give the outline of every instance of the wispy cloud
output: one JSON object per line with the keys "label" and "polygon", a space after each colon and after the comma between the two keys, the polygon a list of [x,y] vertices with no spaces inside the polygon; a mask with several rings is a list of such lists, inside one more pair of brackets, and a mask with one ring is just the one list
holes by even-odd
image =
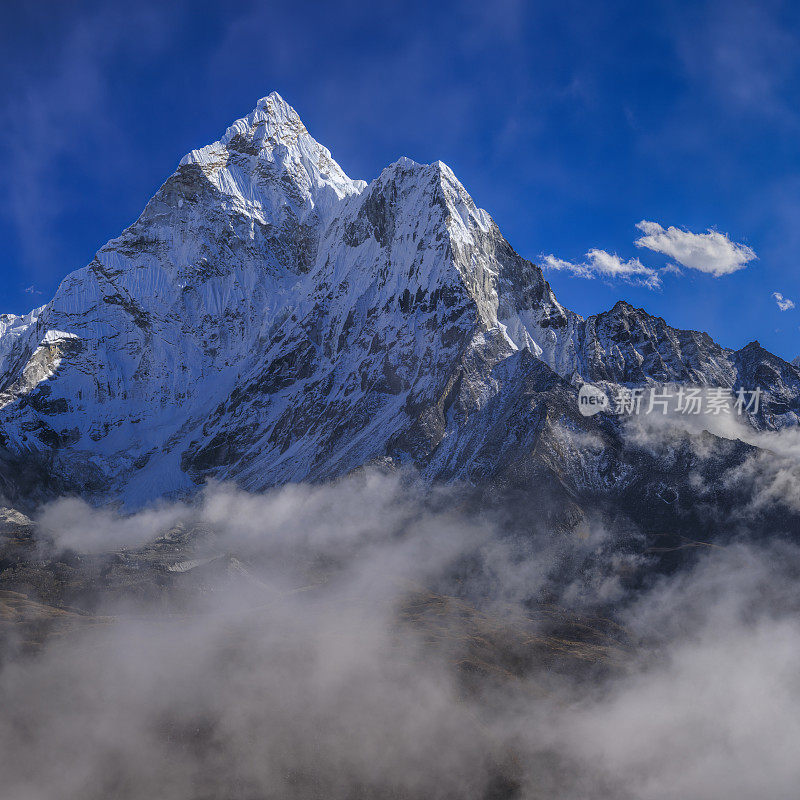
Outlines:
{"label": "wispy cloud", "polygon": [[779,292],[774,292],[772,296],[775,300],[778,307],[781,311],[785,311],[790,310],[795,308],[795,303],[791,299],[787,298]]}
{"label": "wispy cloud", "polygon": [[756,253],[748,246],[732,242],[727,235],[711,230],[705,233],[698,234],[671,226],[666,229],[658,223],[644,220],[637,224],[637,228],[645,234],[635,241],[636,246],[667,255],[683,266],[703,272],[717,277],[738,271],[757,258]]}
{"label": "wispy cloud", "polygon": [[785,15],[789,7],[781,3],[752,3],[735,1],[711,0],[706,3],[699,3],[687,17],[686,12],[674,13],[672,27],[678,58],[688,78],[707,101],[731,111],[763,116],[796,129],[798,119],[796,105],[792,100],[792,90],[798,70],[798,39],[795,27],[787,22]]}
{"label": "wispy cloud", "polygon": [[[47,275],[59,261],[59,244],[56,224],[68,202],[61,192],[59,168],[68,158],[92,152],[105,169],[113,168],[124,155],[127,145],[124,132],[116,122],[111,111],[112,84],[109,78],[109,65],[122,56],[138,60],[157,53],[168,40],[169,27],[161,10],[149,7],[121,9],[110,7],[63,19],[63,32],[56,47],[47,51],[48,68],[44,74],[36,67],[22,67],[8,78],[4,100],[0,105],[0,150],[6,153],[7,183],[15,188],[0,199],[0,207],[13,225],[28,267],[32,273]],[[67,265],[59,265],[58,273],[65,271]]]}
{"label": "wispy cloud", "polygon": [[592,249],[587,252],[584,261],[577,263],[567,261],[552,255],[542,255],[541,258],[545,266],[550,269],[567,271],[579,277],[588,278],[599,278],[618,279],[634,285],[655,289],[661,287],[661,279],[658,271],[643,264],[636,258],[624,260],[619,256],[600,249]]}

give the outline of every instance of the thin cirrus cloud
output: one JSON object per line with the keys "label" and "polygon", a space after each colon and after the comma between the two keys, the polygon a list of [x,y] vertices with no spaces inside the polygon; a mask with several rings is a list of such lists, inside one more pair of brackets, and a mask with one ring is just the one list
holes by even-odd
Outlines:
{"label": "thin cirrus cloud", "polygon": [[624,260],[617,255],[598,249],[590,249],[586,255],[584,261],[577,263],[561,259],[553,255],[541,255],[543,262],[548,269],[567,271],[579,277],[588,278],[602,278],[619,279],[634,285],[641,286],[652,289],[660,287],[661,283],[661,278],[657,270],[648,267],[641,263],[638,258]]}
{"label": "thin cirrus cloud", "polygon": [[748,246],[732,242],[727,235],[709,229],[706,233],[698,234],[671,226],[666,229],[658,223],[644,220],[635,226],[645,234],[634,242],[637,247],[644,248],[666,255],[682,266],[718,277],[738,271],[757,258],[756,253]]}
{"label": "thin cirrus cloud", "polygon": [[780,292],[774,292],[772,296],[776,302],[777,305],[780,311],[785,311],[790,310],[795,308],[795,303],[790,299],[786,297]]}

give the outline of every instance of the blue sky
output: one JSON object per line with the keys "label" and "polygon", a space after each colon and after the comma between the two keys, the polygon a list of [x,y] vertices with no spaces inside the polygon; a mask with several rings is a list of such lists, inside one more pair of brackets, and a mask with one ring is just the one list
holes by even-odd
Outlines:
{"label": "blue sky", "polygon": [[[136,218],[146,202],[187,151],[218,139],[230,122],[252,110],[257,99],[275,88],[297,109],[309,129],[352,177],[370,179],[403,154],[425,163],[439,158],[450,165],[480,206],[488,210],[517,251],[534,261],[552,255],[548,276],[561,302],[584,315],[607,309],[621,297],[681,327],[706,329],[725,346],[739,347],[754,339],[788,359],[800,353],[800,31],[800,4],[772,2],[531,2],[386,3],[380,2],[292,3],[88,3],[4,2],[0,39],[0,175],[0,311],[19,313],[48,300],[65,274],[89,261],[95,250]],[[659,230],[657,252],[634,242]],[[720,236],[692,239],[713,229]]]}

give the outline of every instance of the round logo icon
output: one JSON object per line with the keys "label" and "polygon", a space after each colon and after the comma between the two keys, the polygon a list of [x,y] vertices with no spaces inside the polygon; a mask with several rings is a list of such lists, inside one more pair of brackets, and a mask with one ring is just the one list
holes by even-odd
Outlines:
{"label": "round logo icon", "polygon": [[608,410],[610,406],[610,402],[608,396],[599,388],[590,384],[586,383],[581,386],[578,395],[578,405],[580,413],[586,417],[594,416],[602,411]]}

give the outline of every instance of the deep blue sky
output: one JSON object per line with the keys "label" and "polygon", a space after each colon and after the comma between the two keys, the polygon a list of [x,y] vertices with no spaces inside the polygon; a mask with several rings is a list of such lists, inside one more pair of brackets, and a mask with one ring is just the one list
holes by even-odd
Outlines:
{"label": "deep blue sky", "polygon": [[[800,2],[525,2],[388,3],[370,0],[330,3],[68,2],[3,2],[0,38],[0,244],[0,310],[19,313],[48,300],[65,274],[89,261],[95,250],[136,218],[146,202],[187,151],[218,139],[231,121],[249,112],[259,98],[275,88],[297,109],[309,129],[352,177],[371,179],[398,156],[446,161],[519,252],[534,261],[542,253],[578,263],[594,247],[659,268],[667,257],[633,246],[641,219],[700,233],[712,228],[753,249],[759,258],[737,273],[716,277],[689,269],[664,276],[660,290],[552,271],[548,275],[561,302],[585,315],[606,309],[621,297],[667,318],[675,326],[707,329],[723,344],[738,348],[754,338],[786,358],[800,354],[800,33]],[[797,301],[799,308],[779,311],[773,291]]]}

